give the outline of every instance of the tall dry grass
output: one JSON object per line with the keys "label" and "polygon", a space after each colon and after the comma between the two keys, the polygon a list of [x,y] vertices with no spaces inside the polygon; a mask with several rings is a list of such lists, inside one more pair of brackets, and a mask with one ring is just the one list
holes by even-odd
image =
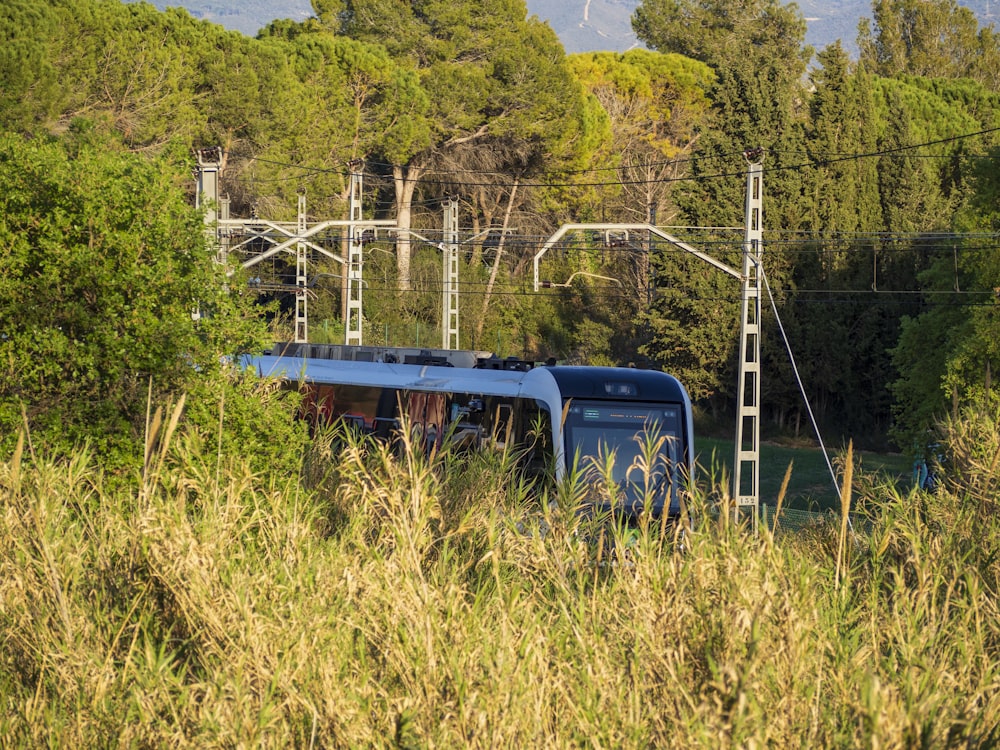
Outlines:
{"label": "tall dry grass", "polygon": [[265,476],[188,433],[170,410],[152,423],[145,469],[131,491],[103,483],[98,460],[85,451],[59,463],[32,455],[26,443],[0,469],[0,700],[0,743],[7,747],[456,747],[989,747],[1000,741],[1000,627],[996,599],[1000,528],[977,496],[952,485],[937,494],[902,494],[865,476],[853,482],[861,514],[850,528],[837,522],[801,533],[748,535],[744,529],[714,522],[708,500],[719,488],[695,488],[690,499],[691,524],[679,532],[652,524],[626,529],[584,518],[572,508],[585,489],[573,480],[539,499],[518,475],[515,457],[504,453],[465,456],[365,445],[348,435],[317,441],[300,477]]}

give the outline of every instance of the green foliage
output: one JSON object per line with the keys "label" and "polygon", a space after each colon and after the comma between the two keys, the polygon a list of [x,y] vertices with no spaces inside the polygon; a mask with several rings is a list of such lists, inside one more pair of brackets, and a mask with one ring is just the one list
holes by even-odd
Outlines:
{"label": "green foliage", "polygon": [[809,58],[808,50],[802,48],[806,27],[805,20],[796,4],[784,4],[777,0],[742,0],[738,2],[677,0],[642,0],[633,17],[633,27],[639,39],[657,51],[678,53],[715,67],[723,60],[733,61],[760,54],[800,65]]}
{"label": "green foliage", "polygon": [[996,74],[1000,61],[1000,49],[992,27],[980,29],[974,12],[953,0],[877,0],[873,4],[873,19],[862,21],[859,32],[860,62],[867,70],[889,78],[905,74],[938,78],[968,78],[976,80],[996,90],[997,83]]}
{"label": "green foliage", "polygon": [[[634,25],[641,38],[661,52],[683,52],[711,67],[715,74],[709,92],[711,127],[703,127],[694,148],[690,176],[694,179],[673,195],[680,211],[679,224],[707,227],[741,226],[744,222],[746,149],[763,147],[766,155],[764,226],[777,226],[786,231],[801,228],[803,217],[801,170],[783,168],[799,160],[803,145],[803,114],[797,103],[804,94],[801,85],[807,51],[802,48],[805,24],[797,8],[772,2],[722,3],[646,2],[637,11]],[[739,343],[739,286],[733,279],[683,253],[664,252],[653,256],[655,284],[659,290],[646,319],[653,335],[644,352],[683,379],[696,398],[715,398],[715,411],[736,392],[732,362]],[[734,234],[701,238],[713,242],[713,254],[734,269],[741,266],[738,250],[741,238]],[[765,262],[771,286],[780,288],[788,271],[787,260],[766,253]]]}
{"label": "green foliage", "polygon": [[[876,100],[871,91],[878,86],[869,76],[851,73],[849,61],[838,44],[819,53],[820,67],[810,75],[814,86],[806,135],[806,148],[813,165],[805,182],[805,201],[810,208],[804,222],[812,234],[811,242],[801,248],[792,270],[793,287],[782,304],[781,315],[793,345],[800,371],[812,399],[812,406],[821,421],[855,437],[883,435],[889,422],[889,399],[878,383],[894,376],[885,342],[896,338],[898,322],[897,310],[873,305],[855,297],[843,299],[817,294],[817,289],[873,290],[886,283],[883,266],[889,251],[864,239],[884,228],[877,162],[873,159],[840,159],[842,154],[879,152],[878,130],[886,120],[876,114]],[[805,415],[801,397],[792,386],[792,374],[786,366],[775,379],[785,384],[772,386],[765,399],[777,405],[780,426],[799,425]],[[783,363],[788,359],[780,352],[767,361]]]}
{"label": "green foliage", "polygon": [[570,56],[569,61],[574,73],[606,113],[611,130],[598,157],[604,163],[615,166],[620,184],[595,192],[593,200],[602,213],[616,212],[621,220],[647,221],[654,214],[670,217],[674,212],[671,197],[675,179],[683,173],[683,168],[675,159],[688,152],[702,131],[709,106],[707,93],[715,77],[709,67],[677,54],[664,54],[635,49],[621,55],[613,53],[592,53]]}
{"label": "green foliage", "polygon": [[176,397],[201,381],[219,377],[222,358],[261,345],[264,331],[251,310],[223,290],[225,279],[207,247],[203,224],[176,183],[189,163],[170,154],[151,160],[118,152],[114,143],[94,135],[81,123],[74,137],[56,143],[5,135],[0,142],[0,228],[6,272],[0,290],[0,319],[4,320],[0,348],[4,371],[0,393],[5,451],[12,447],[18,426],[25,419],[36,441],[63,451],[85,440],[101,451],[111,465],[128,462],[144,425],[149,398]]}
{"label": "green foliage", "polygon": [[[739,283],[701,261],[678,251],[666,250],[654,256],[654,261],[659,270],[658,285],[662,285],[646,318],[653,340],[644,352],[681,380],[694,399],[706,400],[721,393],[730,394],[736,379],[729,364],[739,327]],[[733,268],[740,264],[733,252],[724,259]],[[713,334],[705,335],[711,329]]]}
{"label": "green foliage", "polygon": [[28,0],[12,0],[0,8],[0,70],[0,128],[18,131],[32,129],[55,113],[59,95],[58,71],[52,60],[54,50],[53,39],[57,35],[58,19],[51,7]]}
{"label": "green foliage", "polygon": [[[819,54],[805,81],[804,19],[797,7],[770,0],[731,3],[645,0],[635,16],[635,28],[653,50],[565,56],[552,30],[527,14],[523,0],[315,0],[313,20],[276,22],[253,39],[192,18],[185,11],[104,0],[10,0],[0,10],[6,33],[0,54],[0,125],[14,132],[72,137],[71,151],[110,134],[115,146],[178,164],[182,150],[218,143],[226,152],[223,179],[233,215],[293,219],[298,195],[307,193],[310,220],[346,217],[347,163],[359,157],[367,162],[365,215],[393,219],[430,237],[440,226],[440,198],[458,197],[463,230],[509,229],[511,241],[495,253],[473,239],[462,267],[462,344],[507,347],[514,353],[628,362],[641,350],[682,377],[718,416],[732,407],[738,302],[734,281],[665,247],[654,247],[648,264],[640,244],[607,253],[590,243],[555,262],[564,280],[577,270],[616,278],[624,293],[589,281],[548,296],[527,294],[531,255],[556,226],[570,221],[630,221],[734,228],[743,224],[744,148],[765,147],[765,269],[814,406],[824,424],[846,433],[883,434],[895,419],[895,436],[904,443],[952,405],[987,395],[996,339],[992,306],[967,304],[973,291],[983,303],[999,282],[991,260],[974,239],[939,248],[937,233],[992,231],[994,191],[970,158],[996,142],[957,137],[997,126],[997,38],[951,0],[881,0],[873,5],[874,24],[861,31],[859,66],[835,45]],[[437,339],[440,312],[438,260],[410,259],[410,238],[402,234],[383,249],[397,256],[397,269],[365,258],[378,283],[365,300],[368,330],[400,344]],[[802,423],[801,399],[765,305],[763,345],[765,415],[783,430]],[[739,231],[696,237],[695,244],[738,266]],[[38,332],[38,346],[63,359],[72,348],[57,326]],[[323,282],[330,296],[311,307],[342,331],[335,283]],[[32,377],[51,386],[62,379],[61,365],[38,363]],[[93,391],[89,364],[66,394]],[[0,282],[11,299],[29,289],[15,277]],[[0,408],[6,425],[21,419],[15,400]],[[130,424],[110,408],[103,420]],[[191,183],[174,171],[174,185]]]}
{"label": "green foliage", "polygon": [[[362,41],[384,45],[392,58],[415,69],[430,103],[425,111],[411,112],[403,142],[391,138],[371,151],[371,157],[387,162],[393,177],[397,221],[402,229],[411,229],[415,184],[431,169],[463,170],[468,169],[513,175],[517,179],[542,173],[549,161],[576,161],[593,140],[582,128],[589,126],[582,91],[570,75],[558,39],[549,27],[527,15],[523,0],[461,1],[426,0],[405,4],[390,0],[348,0],[336,18],[338,32]],[[399,286],[403,291],[411,288],[409,236],[404,234],[397,245]],[[495,213],[509,195],[508,189],[476,191],[474,210]],[[442,197],[442,187],[430,186],[430,197]],[[333,24],[333,17],[324,16],[324,23]]]}
{"label": "green foliage", "polygon": [[[904,321],[902,333],[893,353],[901,376],[892,386],[896,397],[897,433],[900,443],[921,436],[950,410],[954,417],[959,408],[974,404],[988,403],[997,393],[992,374],[993,363],[999,360],[996,312],[996,290],[1000,285],[1000,270],[995,253],[983,247],[981,236],[973,235],[962,242],[956,242],[945,252],[941,252],[920,276],[929,293],[925,308],[919,315]],[[996,207],[997,183],[992,158],[974,160],[970,177],[972,198],[957,215],[958,226],[965,231],[993,232],[998,224]]]}

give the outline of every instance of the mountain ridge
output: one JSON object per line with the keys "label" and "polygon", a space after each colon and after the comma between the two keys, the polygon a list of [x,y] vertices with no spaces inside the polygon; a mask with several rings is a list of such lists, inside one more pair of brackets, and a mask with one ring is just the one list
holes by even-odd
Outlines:
{"label": "mountain ridge", "polygon": [[[561,41],[567,53],[598,51],[623,52],[633,47],[643,47],[632,30],[630,18],[642,0],[526,0],[528,13],[548,22]],[[151,3],[162,10],[168,7],[182,7],[194,16],[252,36],[273,20],[284,18],[302,21],[313,15],[310,0],[157,0]],[[843,47],[852,56],[856,55],[856,40],[858,23],[862,18],[871,17],[871,1],[865,0],[800,0],[799,7],[807,21],[806,43],[818,50],[840,39]],[[982,25],[992,23],[994,19],[989,0],[969,0],[960,4],[973,10]]]}

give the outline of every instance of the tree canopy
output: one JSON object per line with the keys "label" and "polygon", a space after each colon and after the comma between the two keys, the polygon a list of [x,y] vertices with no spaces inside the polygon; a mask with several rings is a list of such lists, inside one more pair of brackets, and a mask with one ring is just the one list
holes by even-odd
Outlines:
{"label": "tree canopy", "polygon": [[760,54],[768,58],[787,60],[792,65],[805,63],[809,56],[803,45],[807,23],[796,5],[783,3],[778,0],[737,0],[731,3],[724,0],[643,0],[633,16],[633,27],[639,39],[660,52],[675,52],[714,66],[725,60],[743,59]]}
{"label": "tree canopy", "polygon": [[149,409],[188,393],[193,400],[218,397],[225,363],[231,356],[263,346],[266,330],[245,299],[225,291],[226,277],[207,248],[204,224],[177,183],[188,163],[171,149],[154,159],[123,153],[81,121],[60,142],[30,141],[13,134],[0,139],[0,246],[5,271],[0,287],[0,356],[4,369],[0,394],[0,420],[7,449],[26,420],[35,441],[63,451],[85,441],[98,448],[111,464],[127,465],[136,458]]}
{"label": "tree canopy", "polygon": [[863,19],[859,26],[860,62],[870,71],[889,77],[905,74],[936,78],[971,78],[996,91],[1000,83],[1000,47],[992,26],[981,29],[972,10],[959,4],[954,0],[876,0],[872,3],[873,19]]}
{"label": "tree canopy", "polygon": [[[528,16],[523,0],[315,0],[313,19],[275,22],[252,39],[173,10],[102,0],[10,0],[0,11],[7,32],[0,56],[0,128],[9,168],[2,178],[10,276],[3,281],[9,374],[23,379],[3,392],[4,425],[14,424],[27,403],[33,420],[65,443],[89,432],[118,436],[137,429],[143,382],[166,394],[203,387],[216,352],[238,349],[250,336],[240,321],[258,310],[240,285],[180,249],[204,241],[192,204],[191,149],[216,144],[224,150],[223,189],[234,215],[290,220],[305,193],[310,218],[346,218],[350,162],[365,163],[364,215],[394,220],[400,231],[366,249],[366,325],[390,343],[411,344],[440,325],[441,259],[436,247],[410,240],[440,232],[443,201],[461,205],[462,344],[514,349],[521,357],[626,363],[641,355],[679,375],[702,405],[724,417],[732,409],[739,292],[727,276],[646,237],[593,234],[549,252],[545,261],[552,279],[577,278],[573,287],[536,295],[528,278],[533,254],[561,223],[584,221],[677,224],[684,238],[734,267],[739,265],[747,148],[763,147],[765,268],[778,310],[822,421],[845,434],[894,435],[901,444],[962,401],[988,396],[994,388],[990,290],[998,284],[984,237],[996,231],[992,204],[1000,71],[994,33],[952,0],[879,0],[859,33],[859,61],[835,44],[814,56],[804,44],[805,21],[797,6],[772,0],[643,0],[633,25],[650,49],[566,56],[550,27]],[[803,409],[768,306],[764,308],[765,411],[777,429],[795,429]],[[108,394],[87,418],[61,420],[47,407],[61,390],[73,401]],[[310,308],[336,325],[343,292],[329,282]],[[223,310],[192,322],[189,309],[198,304]],[[19,309],[18,296],[43,301],[38,313]],[[343,275],[338,263],[323,260],[326,276]],[[265,274],[288,273],[279,257]],[[137,348],[118,363],[125,339]],[[281,336],[281,311],[267,317]]]}
{"label": "tree canopy", "polygon": [[[429,138],[386,143],[372,152],[390,165],[395,189],[396,218],[402,228],[409,230],[413,192],[426,171],[445,163],[457,168],[483,154],[492,153],[490,169],[524,176],[539,173],[543,161],[569,157],[589,139],[577,136],[585,122],[582,89],[569,73],[561,46],[550,27],[528,17],[523,0],[463,0],[456,2],[437,0],[403,3],[392,0],[346,0],[341,3],[315,3],[320,24],[334,32],[386,48],[393,59],[406,62],[419,73],[419,83],[427,93],[429,108],[419,114],[413,113],[408,121],[429,133]],[[400,288],[409,289],[409,235],[403,232],[397,245]]]}

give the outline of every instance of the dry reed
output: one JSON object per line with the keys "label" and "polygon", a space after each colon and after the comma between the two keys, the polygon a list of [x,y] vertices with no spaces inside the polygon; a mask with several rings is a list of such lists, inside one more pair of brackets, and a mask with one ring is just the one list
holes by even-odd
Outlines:
{"label": "dry reed", "polygon": [[896,747],[991,746],[1000,739],[1000,615],[996,607],[1000,525],[969,507],[958,486],[932,496],[875,485],[866,491],[867,517],[848,556],[845,520],[852,483],[846,475],[842,523],[808,533],[752,536],[735,524],[715,524],[711,493],[694,488],[681,545],[670,530],[651,523],[637,534],[616,526],[590,526],[572,507],[583,496],[578,477],[540,497],[528,491],[511,456],[426,454],[404,441],[399,453],[344,436],[326,445],[330,469],[313,466],[309,488],[297,478],[255,474],[242,462],[162,416],[149,438],[145,471],[132,491],[105,488],[95,458],[85,451],[63,462],[17,454],[0,466],[0,633],[1,738],[3,746],[362,747]]}

